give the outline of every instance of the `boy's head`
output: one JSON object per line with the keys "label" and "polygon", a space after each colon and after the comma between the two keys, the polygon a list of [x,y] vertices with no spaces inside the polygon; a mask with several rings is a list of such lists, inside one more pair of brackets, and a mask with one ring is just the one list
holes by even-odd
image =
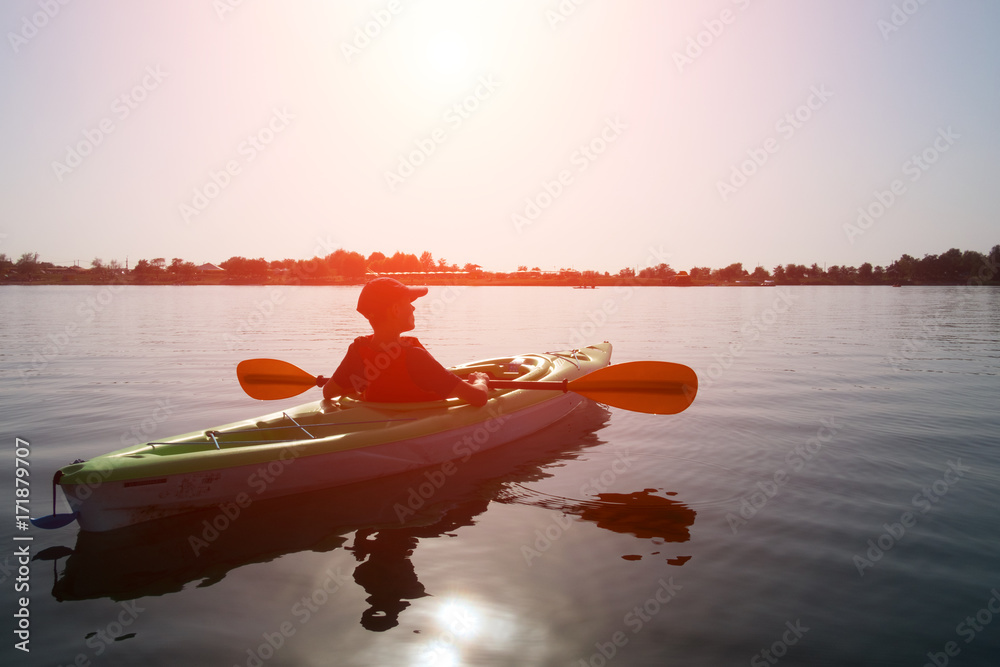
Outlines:
{"label": "boy's head", "polygon": [[427,287],[409,287],[392,278],[380,277],[369,281],[363,288],[358,300],[357,310],[368,319],[373,326],[389,318],[400,315],[400,306],[406,306],[405,313],[412,314],[412,309],[408,307],[413,301],[428,292]]}

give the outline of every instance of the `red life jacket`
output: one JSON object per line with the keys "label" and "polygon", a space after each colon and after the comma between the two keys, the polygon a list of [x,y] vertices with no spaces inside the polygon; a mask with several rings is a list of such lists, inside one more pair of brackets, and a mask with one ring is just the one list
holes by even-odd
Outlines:
{"label": "red life jacket", "polygon": [[406,347],[425,349],[415,337],[401,337],[399,346],[389,345],[379,349],[371,344],[372,335],[356,339],[356,348],[360,354],[365,370],[365,379],[369,382],[363,393],[363,400],[377,402],[415,402],[440,400],[444,398],[438,393],[424,389],[415,383],[409,373],[406,362]]}

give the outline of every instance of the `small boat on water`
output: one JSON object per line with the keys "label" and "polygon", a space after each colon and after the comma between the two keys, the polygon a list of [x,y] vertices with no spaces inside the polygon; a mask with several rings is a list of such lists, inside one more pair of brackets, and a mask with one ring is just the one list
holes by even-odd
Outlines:
{"label": "small boat on water", "polygon": [[[125,448],[63,467],[55,477],[83,530],[104,531],[246,498],[263,499],[348,484],[469,457],[478,451],[496,447],[541,429],[564,417],[584,399],[579,394],[563,390],[535,391],[511,388],[494,390],[486,406],[476,407],[456,399],[416,403],[372,403],[346,397],[308,403],[285,411]],[[610,364],[611,343],[603,343],[576,350],[491,359],[451,368],[459,376],[483,371],[494,378],[527,381],[571,381]]]}
{"label": "small boat on water", "polygon": [[[53,484],[61,488],[73,512],[31,519],[36,526],[55,529],[76,519],[85,531],[105,531],[227,503],[239,507],[255,500],[279,497],[371,480],[437,464],[444,475],[480,451],[495,448],[542,429],[562,419],[588,397],[609,405],[652,414],[673,414],[684,410],[695,398],[698,383],[696,373],[686,366],[667,362],[633,362],[609,366],[612,345],[607,342],[572,350],[497,358],[469,363],[450,369],[461,378],[475,372],[489,375],[490,399],[481,408],[455,398],[417,403],[376,403],[343,396],[309,403],[287,410],[156,441],[139,444],[65,466],[55,473]],[[315,387],[315,378],[285,362],[264,359],[241,363],[265,371],[238,371],[242,387],[257,398],[285,398]]]}

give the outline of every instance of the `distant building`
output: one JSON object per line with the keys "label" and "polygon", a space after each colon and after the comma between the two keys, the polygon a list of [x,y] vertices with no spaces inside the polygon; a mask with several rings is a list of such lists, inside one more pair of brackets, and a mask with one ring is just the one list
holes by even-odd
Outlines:
{"label": "distant building", "polygon": [[218,266],[210,263],[207,263],[196,267],[196,269],[199,273],[208,274],[220,274],[225,273],[225,270]]}

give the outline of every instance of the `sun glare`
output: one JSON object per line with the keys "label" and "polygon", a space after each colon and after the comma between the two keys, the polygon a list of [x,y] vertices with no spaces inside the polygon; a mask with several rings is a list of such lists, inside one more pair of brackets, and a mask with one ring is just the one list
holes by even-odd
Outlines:
{"label": "sun glare", "polygon": [[413,81],[428,89],[428,92],[449,94],[453,89],[466,86],[477,77],[479,64],[474,48],[469,42],[468,37],[452,30],[439,30],[409,45],[409,50],[412,56],[409,67]]}

